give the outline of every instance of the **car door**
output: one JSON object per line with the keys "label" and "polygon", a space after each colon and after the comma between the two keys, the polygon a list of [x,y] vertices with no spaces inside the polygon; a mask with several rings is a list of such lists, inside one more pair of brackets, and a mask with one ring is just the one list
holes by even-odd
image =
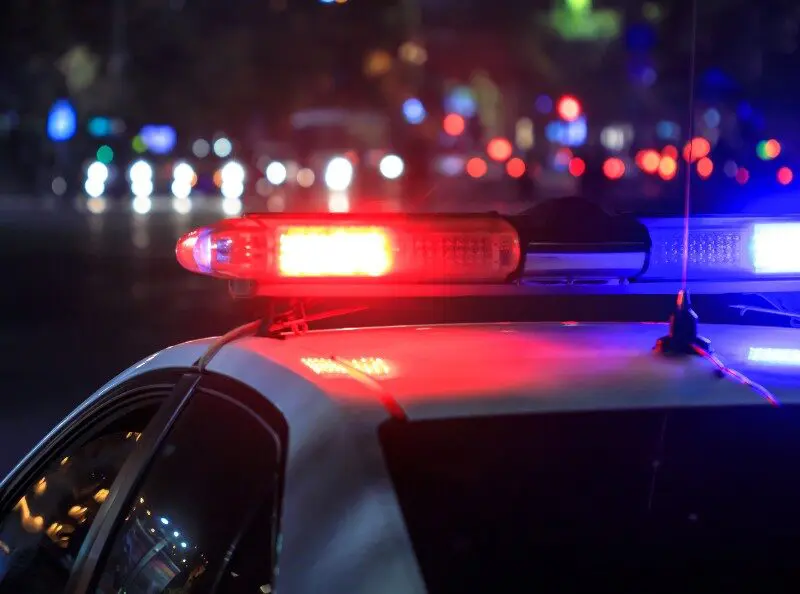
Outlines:
{"label": "car door", "polygon": [[85,562],[71,584],[71,592],[144,594],[185,592],[268,593],[272,588],[279,547],[279,523],[288,430],[283,416],[262,395],[232,379],[213,375],[205,375],[167,432],[145,472],[116,515],[105,519],[108,537],[102,542],[99,538],[86,553]]}
{"label": "car door", "polygon": [[159,433],[168,416],[163,412],[175,391],[187,393],[197,381],[176,370],[146,373],[129,380],[81,408],[59,427],[4,481],[0,495],[0,594],[13,594],[45,592],[52,594],[64,591],[91,531],[100,522],[109,497],[119,483],[132,458],[147,454],[147,440],[141,437]]}

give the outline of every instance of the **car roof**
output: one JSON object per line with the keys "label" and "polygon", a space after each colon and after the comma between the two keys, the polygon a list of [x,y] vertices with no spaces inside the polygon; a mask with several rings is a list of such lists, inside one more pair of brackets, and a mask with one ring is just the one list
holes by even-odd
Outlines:
{"label": "car roof", "polygon": [[[657,339],[668,331],[665,324],[635,323],[500,323],[455,325],[389,327],[319,331],[280,340],[258,337],[243,338],[225,346],[211,361],[207,369],[242,381],[276,401],[279,408],[295,408],[290,401],[299,399],[293,392],[301,392],[314,401],[322,399],[329,410],[383,418],[398,414],[413,420],[522,413],[749,404],[758,405],[766,402],[748,386],[728,378],[720,379],[712,363],[700,357],[667,357],[652,351]],[[800,330],[752,326],[712,325],[702,328],[725,363],[768,389],[782,402],[800,402]],[[208,343],[198,341],[175,347],[153,357],[144,367],[163,366],[181,357],[191,365]]]}

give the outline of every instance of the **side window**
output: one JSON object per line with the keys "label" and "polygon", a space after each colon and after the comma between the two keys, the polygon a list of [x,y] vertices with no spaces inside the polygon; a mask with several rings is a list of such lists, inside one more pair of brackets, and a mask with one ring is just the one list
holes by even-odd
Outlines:
{"label": "side window", "polygon": [[95,591],[101,594],[135,594],[220,592],[256,594],[272,590],[283,461],[282,444],[286,442],[283,418],[264,399],[243,386],[225,380],[225,392],[202,387],[193,395],[168,435],[141,484],[98,569]]}
{"label": "side window", "polygon": [[98,411],[98,423],[102,425],[48,462],[43,470],[17,501],[10,513],[0,519],[0,594],[42,593],[55,594],[62,591],[67,582],[78,552],[99,509],[105,499],[114,480],[128,457],[134,450],[141,433],[158,409],[159,396],[167,396],[168,390],[144,396],[145,401],[137,400],[140,404],[127,406],[124,412]]}

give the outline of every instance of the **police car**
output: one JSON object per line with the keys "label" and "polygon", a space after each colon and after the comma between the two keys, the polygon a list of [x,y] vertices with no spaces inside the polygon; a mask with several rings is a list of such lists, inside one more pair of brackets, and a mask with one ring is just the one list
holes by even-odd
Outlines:
{"label": "police car", "polygon": [[[192,232],[178,241],[177,260],[190,271],[229,280],[233,296],[266,298],[264,318],[222,336],[172,346],[141,361],[111,381],[54,429],[4,480],[0,497],[0,592],[220,592],[355,593],[587,591],[722,590],[757,582],[762,590],[796,579],[796,546],[800,544],[799,417],[794,405],[800,398],[800,337],[796,328],[725,325],[707,328],[712,344],[697,334],[697,321],[682,291],[670,324],[484,323],[308,331],[306,299],[336,295],[358,305],[360,299],[515,295],[654,294],[676,290],[682,266],[673,240],[681,228],[618,219],[587,225],[581,233],[554,235],[551,214],[537,216],[379,216],[249,215]],[[798,261],[781,251],[797,235],[797,222],[716,220],[695,226],[689,240],[689,287],[700,293],[797,291]]]}

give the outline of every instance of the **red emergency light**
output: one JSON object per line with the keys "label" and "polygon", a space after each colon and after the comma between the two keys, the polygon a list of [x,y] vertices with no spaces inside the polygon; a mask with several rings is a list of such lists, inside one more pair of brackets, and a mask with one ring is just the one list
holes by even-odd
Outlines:
{"label": "red emergency light", "polygon": [[280,215],[252,215],[224,221],[216,225],[195,230],[179,239],[176,250],[178,262],[189,271],[215,277],[253,282],[259,286],[259,294],[269,294],[277,286],[318,285],[322,283],[331,288],[337,285],[395,285],[503,283],[519,268],[521,259],[520,238],[513,225],[501,217],[493,215],[383,215],[379,217],[366,215]]}

